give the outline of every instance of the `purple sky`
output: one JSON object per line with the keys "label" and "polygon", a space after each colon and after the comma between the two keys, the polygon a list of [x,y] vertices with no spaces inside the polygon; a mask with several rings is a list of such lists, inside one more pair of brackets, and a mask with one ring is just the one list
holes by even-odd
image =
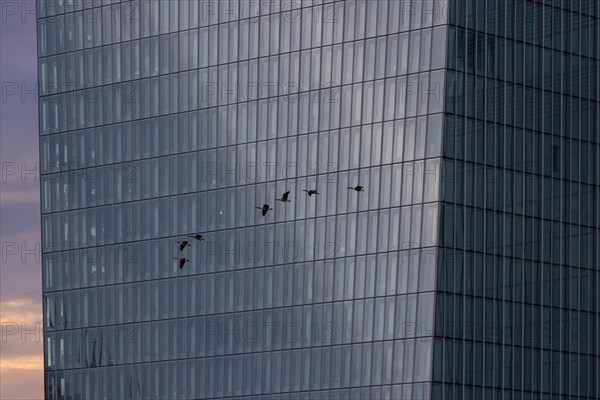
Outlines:
{"label": "purple sky", "polygon": [[1,84],[0,113],[0,240],[1,248],[0,281],[0,322],[2,326],[0,345],[0,399],[43,399],[43,362],[41,328],[42,315],[41,300],[40,235],[37,96],[33,93],[37,80],[35,8],[35,2],[31,0],[8,1],[2,0],[0,4],[0,80]]}

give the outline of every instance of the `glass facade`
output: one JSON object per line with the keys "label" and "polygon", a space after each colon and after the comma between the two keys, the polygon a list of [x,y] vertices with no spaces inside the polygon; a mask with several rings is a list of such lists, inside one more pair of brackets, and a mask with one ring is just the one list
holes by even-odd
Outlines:
{"label": "glass facade", "polygon": [[[397,1],[121,1],[38,1],[40,107],[46,391],[48,399],[209,398],[313,399],[422,398],[431,396],[434,298],[438,234],[440,162],[443,124],[448,5],[442,0],[414,8]],[[174,241],[200,231],[205,238],[180,252]],[[255,207],[266,203],[275,209],[263,217]],[[173,258],[181,255],[190,259],[181,270]],[[289,189],[291,204],[274,200]],[[320,194],[308,197],[302,189],[317,189]],[[347,189],[357,185],[366,187],[363,193]]]}
{"label": "glass facade", "polygon": [[440,244],[437,280],[432,399],[595,399],[600,397],[598,378],[600,371],[600,213],[600,91],[597,78],[600,74],[600,3],[596,1],[453,1],[449,12],[447,90],[445,109],[440,224]]}
{"label": "glass facade", "polygon": [[[47,399],[429,399],[598,398],[600,365],[600,231],[600,87],[600,6],[595,0],[560,1],[234,0],[162,1],[38,0],[39,98],[43,259],[45,382]],[[205,237],[180,251],[176,242],[199,232]],[[266,203],[274,209],[263,217],[257,208]],[[290,190],[290,204],[274,200]],[[181,270],[174,257],[189,258]],[[307,196],[304,190],[318,189],[319,195]],[[348,190],[360,184],[365,192]]]}

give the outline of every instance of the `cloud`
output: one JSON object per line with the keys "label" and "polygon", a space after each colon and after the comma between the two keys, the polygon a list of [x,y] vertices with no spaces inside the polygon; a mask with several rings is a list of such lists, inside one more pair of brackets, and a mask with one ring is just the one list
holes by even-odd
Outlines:
{"label": "cloud", "polygon": [[39,187],[30,185],[26,185],[31,187],[25,187],[18,189],[8,189],[4,188],[0,193],[0,203],[5,207],[8,205],[13,205],[27,203],[34,203],[31,205],[37,208],[39,203]]}
{"label": "cloud", "polygon": [[42,322],[43,318],[41,301],[28,298],[20,298],[0,301],[0,324],[1,328],[0,343],[2,350],[2,366],[9,365],[4,363],[30,360],[23,365],[34,365],[29,362],[34,362],[42,360],[43,365],[42,330]]}
{"label": "cloud", "polygon": [[[30,256],[25,263],[12,261],[0,265],[0,319],[2,323],[2,339],[0,343],[0,399],[43,399],[43,343],[41,339],[41,323],[39,336],[31,334],[21,339],[22,323],[27,323],[26,327],[35,329],[35,324],[42,321],[41,292],[41,270],[38,263]],[[3,163],[9,162],[18,164],[27,163],[28,172],[38,161],[37,97],[28,90],[35,88],[37,73],[35,2],[31,0],[23,0],[12,4],[18,7],[18,13],[7,15],[0,27],[0,83],[18,83],[20,88],[28,89],[3,99],[0,108],[0,158]],[[0,199],[0,237],[2,241],[26,242],[30,248],[39,238],[39,197],[37,185],[22,185],[21,173],[17,175],[3,176]],[[19,328],[18,334],[6,336],[6,329],[14,329]],[[6,182],[20,183],[15,188]],[[10,327],[4,323],[18,324]]]}
{"label": "cloud", "polygon": [[35,15],[27,14],[27,18],[20,12],[25,6],[30,11],[35,10],[35,2],[31,1],[12,2],[19,8],[19,13],[12,15],[2,15],[6,18],[0,25],[0,81],[1,85],[10,84],[16,84],[19,88],[19,93],[10,96],[3,90],[0,111],[0,129],[3,133],[0,137],[0,155],[3,161],[24,161],[33,162],[37,160],[38,147],[37,110],[37,96],[31,90],[35,89],[37,79],[37,59]]}
{"label": "cloud", "polygon": [[[30,298],[13,298],[0,301],[0,325],[2,329],[0,340],[0,380],[2,384],[0,390],[0,399],[43,399],[43,364],[42,315],[41,301]],[[22,334],[27,329],[27,335]]]}
{"label": "cloud", "polygon": [[9,299],[0,301],[0,323],[11,322],[26,322],[30,323],[42,321],[42,315],[41,300],[36,300],[29,298],[17,298],[15,299]]}
{"label": "cloud", "polygon": [[31,207],[31,204],[22,204],[4,205],[4,202],[0,211],[0,238],[2,243],[11,242],[25,242],[28,248],[33,248],[36,244],[40,242],[40,218],[39,209]]}
{"label": "cloud", "polygon": [[43,355],[36,355],[32,356],[21,356],[9,357],[3,356],[0,360],[0,370],[6,370],[13,371],[18,370],[39,371],[43,370]]}
{"label": "cloud", "polygon": [[0,385],[0,399],[21,400],[27,400],[44,399],[43,376],[43,370],[39,369],[35,370],[9,369],[2,368],[0,371],[2,385]]}
{"label": "cloud", "polygon": [[6,301],[16,298],[32,299],[36,303],[41,302],[42,294],[42,277],[40,265],[36,262],[36,256],[39,260],[39,253],[33,254],[23,254],[23,260],[17,258],[16,254],[13,258],[0,265],[0,304],[2,304],[1,311],[2,319],[11,314],[5,314],[3,303]]}

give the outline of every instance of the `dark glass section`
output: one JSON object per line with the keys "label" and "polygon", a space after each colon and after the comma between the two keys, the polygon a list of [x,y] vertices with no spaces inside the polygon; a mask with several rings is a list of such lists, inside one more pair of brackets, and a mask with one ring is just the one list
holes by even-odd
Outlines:
{"label": "dark glass section", "polygon": [[596,77],[600,74],[600,10],[596,1],[493,1],[451,1],[449,31],[441,188],[440,239],[436,293],[436,339],[434,349],[432,399],[483,398],[547,398],[592,399],[600,397],[596,376],[600,373],[600,291],[600,216],[597,205],[600,200],[600,92]]}

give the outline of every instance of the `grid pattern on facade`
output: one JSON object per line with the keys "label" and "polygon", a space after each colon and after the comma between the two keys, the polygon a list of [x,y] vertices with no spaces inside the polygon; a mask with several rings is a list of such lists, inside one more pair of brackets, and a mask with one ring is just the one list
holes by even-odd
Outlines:
{"label": "grid pattern on facade", "polygon": [[432,397],[436,399],[481,398],[552,398],[587,399],[598,398],[600,307],[599,289],[600,281],[600,215],[597,210],[600,199],[600,88],[596,78],[600,73],[600,10],[596,1],[535,1],[453,1],[450,13],[447,86],[444,123],[443,168],[441,191],[440,250],[437,285]]}
{"label": "grid pattern on facade", "polygon": [[[46,398],[270,398],[274,399],[427,398],[431,391],[435,275],[437,263],[439,176],[443,123],[448,4],[441,0],[413,9],[398,1],[272,2],[239,1],[128,1],[99,6],[98,2],[53,1],[38,1],[39,62],[45,348]],[[207,239],[184,250],[190,261],[180,270],[172,258],[179,254],[174,240],[201,231]],[[267,202],[275,209],[264,218],[253,208]],[[292,204],[274,204],[285,190],[293,192]],[[309,198],[301,190],[317,187],[321,194]],[[346,188],[361,184],[367,191],[356,194]]]}

